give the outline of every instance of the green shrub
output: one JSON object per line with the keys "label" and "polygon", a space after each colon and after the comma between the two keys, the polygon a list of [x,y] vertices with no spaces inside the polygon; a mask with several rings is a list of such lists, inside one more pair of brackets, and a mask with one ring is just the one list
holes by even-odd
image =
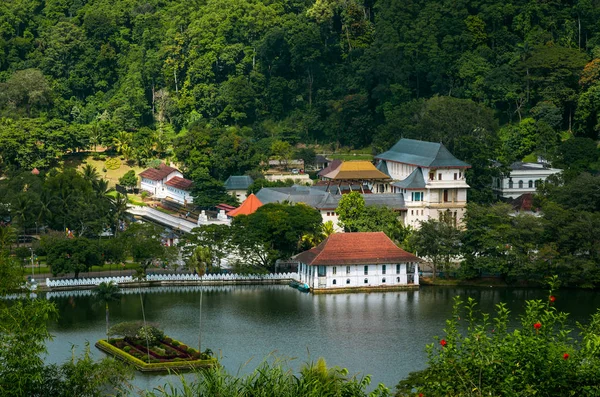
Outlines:
{"label": "green shrub", "polygon": [[176,347],[180,346],[180,343],[178,341],[174,340],[171,342],[171,345]]}
{"label": "green shrub", "polygon": [[520,317],[520,326],[509,332],[509,312],[504,304],[498,304],[495,318],[478,313],[475,302],[471,297],[465,302],[456,297],[452,318],[446,321],[445,336],[436,343],[427,346],[429,368],[411,375],[397,386],[397,396],[413,396],[415,391],[425,396],[521,396],[528,395],[551,396],[600,396],[600,310],[593,315],[589,326],[580,326],[582,332],[576,337],[570,337],[572,330],[566,326],[567,314],[559,311],[553,306],[556,299],[551,291],[557,284],[557,278],[552,278],[550,294],[547,300],[531,300],[525,302],[525,314]]}
{"label": "green shrub", "polygon": [[131,351],[131,346],[126,346],[122,348],[122,350],[128,353]]}
{"label": "green shrub", "polygon": [[192,355],[196,353],[196,350],[190,347],[191,348],[187,348],[187,350],[186,350],[188,354]]}
{"label": "green shrub", "polygon": [[154,326],[150,325],[146,325],[139,328],[136,333],[136,338],[141,340],[146,341],[151,345],[153,345],[164,338],[164,333],[160,330]]}

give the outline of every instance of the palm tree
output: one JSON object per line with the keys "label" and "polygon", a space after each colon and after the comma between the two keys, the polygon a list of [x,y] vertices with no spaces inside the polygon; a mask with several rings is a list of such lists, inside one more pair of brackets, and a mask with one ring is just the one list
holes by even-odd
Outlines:
{"label": "palm tree", "polygon": [[98,285],[94,290],[95,296],[100,302],[105,304],[106,322],[106,334],[108,340],[109,334],[109,302],[119,300],[121,295],[118,285],[112,281],[110,282],[103,282]]}
{"label": "palm tree", "polygon": [[[210,247],[206,247],[198,246],[193,252],[187,263],[188,268],[195,270],[199,276],[203,276],[205,273],[208,266],[212,265],[214,257],[213,253]],[[201,341],[202,319],[202,307],[203,289],[204,288],[200,287],[199,315],[199,328],[198,351],[201,351]]]}
{"label": "palm tree", "polygon": [[302,236],[301,243],[306,245],[310,247],[315,247],[331,235],[335,233],[335,229],[331,220],[321,224],[317,232],[308,233]]}
{"label": "palm tree", "polygon": [[93,184],[99,179],[99,173],[98,173],[96,168],[89,164],[86,164],[83,168],[81,172],[81,174],[85,180]]}
{"label": "palm tree", "polygon": [[122,131],[118,133],[117,137],[113,138],[113,145],[115,149],[118,153],[122,153],[125,147],[130,147],[133,138],[132,134],[124,131]]}
{"label": "palm tree", "polygon": [[44,190],[40,196],[39,205],[39,210],[37,218],[37,223],[42,226],[48,219],[52,214],[52,206],[54,198],[50,193]]}
{"label": "palm tree", "polygon": [[119,228],[120,221],[124,219],[125,214],[127,210],[128,201],[127,196],[119,193],[117,193],[111,200],[111,211],[113,215],[115,223],[115,238]]}
{"label": "palm tree", "polygon": [[96,147],[100,142],[102,135],[102,130],[98,122],[97,121],[92,124],[91,125],[89,129],[89,141],[90,145],[93,145],[94,152],[96,151]]}
{"label": "palm tree", "polygon": [[98,179],[93,185],[94,190],[101,196],[103,196],[111,192],[116,189],[113,187],[109,188],[109,184],[108,180],[104,179]]}
{"label": "palm tree", "polygon": [[9,225],[4,226],[0,227],[0,253],[6,249],[10,250],[13,244],[17,239],[17,232],[15,228]]}
{"label": "palm tree", "polygon": [[[140,282],[144,281],[146,278],[146,274],[144,269],[137,269],[135,273],[132,276],[133,280]],[[143,318],[144,329],[147,329],[147,325],[146,321],[144,305],[143,300],[142,290],[143,289],[139,288],[139,292],[141,307]],[[149,344],[148,333],[145,333],[146,337],[147,357],[148,362],[150,362],[149,348]]]}

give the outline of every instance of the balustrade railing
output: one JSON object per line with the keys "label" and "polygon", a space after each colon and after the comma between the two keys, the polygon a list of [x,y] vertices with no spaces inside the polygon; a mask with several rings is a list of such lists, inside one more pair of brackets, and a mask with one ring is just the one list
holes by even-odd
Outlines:
{"label": "balustrade railing", "polygon": [[[250,275],[228,274],[209,274],[202,276],[195,274],[148,274],[142,281],[152,281],[181,282],[190,281],[203,282],[236,281],[282,280],[297,279],[297,273],[284,273],[262,274]],[[132,276],[119,276],[115,277],[80,278],[78,279],[62,279],[52,280],[46,277],[46,287],[52,288],[90,286],[96,286],[103,282],[107,283],[112,282],[118,285],[137,282],[139,280],[134,280]]]}

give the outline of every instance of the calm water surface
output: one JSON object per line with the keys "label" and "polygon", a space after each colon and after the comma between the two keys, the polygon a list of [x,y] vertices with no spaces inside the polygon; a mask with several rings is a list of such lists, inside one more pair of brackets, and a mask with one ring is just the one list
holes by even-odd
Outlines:
{"label": "calm water surface", "polygon": [[[453,296],[472,297],[479,301],[482,311],[492,312],[496,303],[505,302],[513,313],[523,313],[523,301],[530,299],[548,299],[545,290],[513,289],[423,287],[418,291],[324,295],[303,294],[287,286],[228,286],[224,287],[203,287],[202,348],[208,347],[222,355],[222,364],[232,373],[252,371],[265,357],[274,352],[281,357],[293,358],[292,367],[297,368],[303,363],[323,356],[329,365],[348,368],[350,373],[371,374],[373,384],[384,383],[391,388],[411,372],[426,367],[425,344],[433,342],[433,337],[441,335],[446,320],[451,314]],[[71,345],[80,353],[88,341],[95,357],[103,356],[93,345],[105,332],[104,307],[96,303],[91,295],[75,297],[49,297],[59,306],[60,318],[50,329],[55,338],[48,343],[48,362],[62,363],[71,357]],[[158,324],[167,334],[191,346],[198,345],[200,287],[143,289],[142,291],[147,320]],[[560,309],[571,313],[570,321],[574,325],[576,321],[587,322],[590,315],[600,307],[600,292],[566,290],[558,292],[556,306]],[[127,294],[110,306],[110,324],[142,319],[140,294]],[[168,376],[137,375],[133,383],[137,389],[151,389],[172,380]]]}

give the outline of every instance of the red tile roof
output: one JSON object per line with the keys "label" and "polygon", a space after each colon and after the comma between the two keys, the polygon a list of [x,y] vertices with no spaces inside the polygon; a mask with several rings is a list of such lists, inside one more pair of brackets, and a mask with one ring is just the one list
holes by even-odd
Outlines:
{"label": "red tile roof", "polygon": [[228,216],[247,215],[254,213],[257,209],[263,205],[261,201],[253,194],[249,195],[245,201],[237,208],[227,213]]}
{"label": "red tile roof", "polygon": [[318,176],[321,177],[333,171],[339,167],[342,163],[342,161],[337,159],[335,160],[334,160],[325,168],[318,173]]}
{"label": "red tile roof", "polygon": [[165,184],[166,185],[182,190],[189,191],[193,183],[193,181],[183,178],[175,176],[168,180]]}
{"label": "red tile roof", "polygon": [[158,169],[156,168],[149,168],[139,174],[143,178],[145,178],[158,181],[163,179],[170,174],[175,171],[177,171],[177,169],[168,166],[163,163],[161,163]]}
{"label": "red tile roof", "polygon": [[358,232],[356,233],[336,233],[331,235],[323,242],[318,246],[310,250],[298,254],[295,259],[308,265],[349,265],[372,264],[390,264],[406,262],[421,262],[420,258],[399,248],[382,232]]}

